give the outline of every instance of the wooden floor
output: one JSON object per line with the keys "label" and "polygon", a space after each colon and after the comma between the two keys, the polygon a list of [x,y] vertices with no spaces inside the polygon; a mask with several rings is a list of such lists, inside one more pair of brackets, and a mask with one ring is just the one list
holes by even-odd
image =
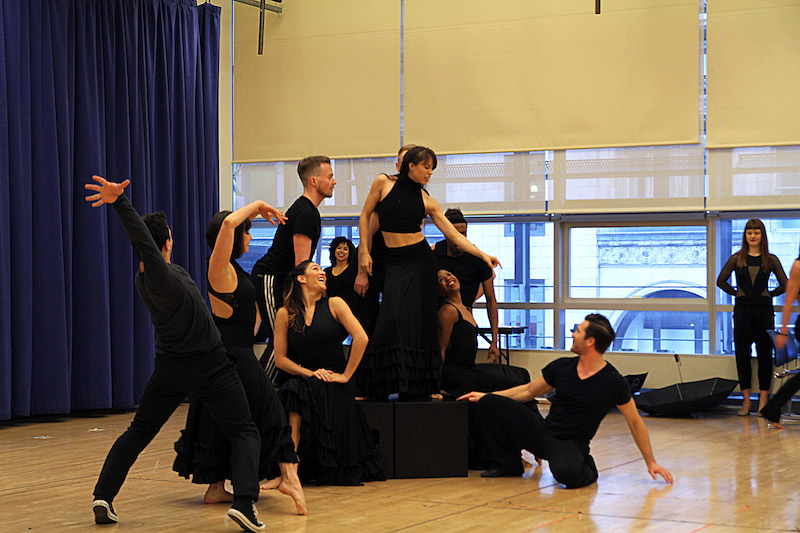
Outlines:
{"label": "wooden floor", "polygon": [[[273,532],[474,532],[481,531],[522,532],[533,531],[574,532],[616,531],[713,532],[800,531],[800,429],[771,430],[756,416],[740,418],[729,412],[713,412],[696,418],[662,419],[645,417],[658,461],[676,476],[674,487],[650,479],[621,414],[614,411],[607,416],[591,448],[601,474],[597,485],[570,491],[556,485],[546,465],[532,478],[483,479],[474,471],[467,478],[394,480],[357,487],[306,487],[309,513],[306,517],[295,516],[292,500],[274,491],[264,492],[258,504],[259,516]],[[90,508],[91,492],[108,448],[133,417],[131,413],[0,424],[0,532],[72,531],[194,531],[240,531],[225,515],[227,505],[202,505],[202,488],[177,477],[172,471],[172,445],[184,423],[187,406],[182,406],[135,464],[114,505],[121,521],[115,526],[95,526]]]}

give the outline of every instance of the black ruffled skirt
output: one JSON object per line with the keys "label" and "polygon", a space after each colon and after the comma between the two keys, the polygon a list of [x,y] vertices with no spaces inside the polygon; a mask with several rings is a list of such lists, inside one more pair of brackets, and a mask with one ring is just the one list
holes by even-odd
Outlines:
{"label": "black ruffled skirt", "polygon": [[384,398],[394,393],[415,397],[427,397],[440,391],[440,379],[442,360],[437,338],[437,308],[436,269],[432,253],[427,241],[423,239],[420,243],[399,248],[389,248],[386,253],[386,269],[383,296],[374,332],[356,374],[359,394],[369,398]]}
{"label": "black ruffled skirt", "polygon": [[299,475],[303,482],[315,481],[319,485],[358,485],[366,481],[381,481],[386,479],[381,467],[381,457],[361,407],[355,399],[352,386],[348,384],[326,383],[314,378],[293,376],[282,385],[278,393],[288,413],[299,413],[301,419],[298,455],[300,460]]}
{"label": "black ruffled skirt", "polygon": [[[227,347],[229,356],[235,359],[237,371],[245,389],[253,420],[259,430],[261,438],[261,449],[259,465],[259,480],[279,476],[278,462],[298,463],[291,436],[291,431],[284,408],[279,399],[274,387],[267,377],[254,355],[251,347],[245,346]],[[183,477],[197,484],[211,484],[231,478],[230,443],[201,401],[192,398],[187,417],[186,425],[174,447],[177,454],[172,469]]]}

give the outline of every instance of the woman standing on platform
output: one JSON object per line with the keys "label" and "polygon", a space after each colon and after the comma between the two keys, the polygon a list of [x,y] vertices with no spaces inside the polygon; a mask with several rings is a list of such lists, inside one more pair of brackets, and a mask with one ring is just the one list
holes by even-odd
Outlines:
{"label": "woman standing on platform", "polygon": [[[293,269],[285,281],[284,306],[277,312],[275,327],[275,360],[279,373],[278,380],[282,383],[279,394],[288,413],[294,445],[301,462],[300,475],[303,480],[315,480],[320,485],[359,485],[364,481],[384,480],[380,456],[361,408],[355,400],[354,388],[350,381],[361,360],[368,341],[367,335],[347,304],[339,297],[325,298],[326,275],[317,263],[305,260]],[[345,359],[342,343],[349,333],[353,338],[349,358]]]}
{"label": "woman standing on platform", "polygon": [[[458,232],[444,216],[441,207],[424,189],[437,165],[436,155],[431,149],[417,145],[405,154],[396,182],[385,175],[378,176],[372,184],[359,220],[360,235],[368,235],[369,218],[378,206],[379,225],[386,244],[386,270],[382,302],[373,335],[358,377],[361,394],[371,398],[385,398],[394,393],[399,393],[401,398],[425,398],[438,396],[442,360],[436,332],[436,269],[431,249],[422,232],[422,222],[428,215],[447,239],[486,262],[492,268],[499,265],[498,259],[485,254]],[[359,246],[359,266],[368,274],[372,274],[372,262],[368,241]]]}
{"label": "woman standing on platform", "polygon": [[[223,211],[216,214],[207,227],[206,240],[212,250],[208,271],[208,289],[214,321],[221,334],[228,356],[235,361],[236,369],[244,387],[253,420],[261,434],[261,451],[259,465],[259,479],[265,479],[277,462],[282,475],[263,488],[275,488],[293,498],[299,514],[307,514],[303,490],[297,474],[297,461],[285,413],[274,388],[261,367],[253,352],[253,338],[259,322],[254,287],[249,274],[240,267],[236,260],[249,250],[251,220],[259,215],[272,222],[282,223],[287,219],[282,212],[261,201],[256,201],[234,212]],[[175,446],[177,454],[173,469],[187,479],[191,476],[193,483],[209,485],[203,502],[214,503],[230,500],[231,495],[224,490],[224,481],[230,478],[230,449],[216,424],[200,401],[192,400],[187,418],[187,425]]]}
{"label": "woman standing on platform", "polygon": [[[752,377],[751,360],[751,345],[755,343],[758,363],[759,399],[759,413],[767,402],[772,378],[772,342],[767,330],[774,329],[774,314],[772,298],[785,292],[787,279],[779,259],[768,251],[768,241],[764,224],[758,219],[750,219],[746,224],[743,232],[741,249],[730,257],[722,269],[717,279],[717,286],[727,293],[735,297],[734,314],[734,342],[736,363],[743,403],[737,415],[744,416],[749,415],[751,402],[750,397]],[[768,279],[773,272],[778,280],[778,287],[771,291],[768,290]],[[736,278],[736,290],[729,284],[728,280],[734,271]]]}

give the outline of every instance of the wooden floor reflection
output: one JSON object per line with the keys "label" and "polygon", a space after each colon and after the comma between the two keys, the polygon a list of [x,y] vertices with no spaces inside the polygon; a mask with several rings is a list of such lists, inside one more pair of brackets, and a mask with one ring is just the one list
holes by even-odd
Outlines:
{"label": "wooden floor reflection", "polygon": [[[546,465],[531,479],[483,479],[474,471],[467,478],[395,480],[355,487],[306,487],[309,515],[296,517],[291,499],[274,491],[263,493],[257,508],[269,531],[302,532],[464,532],[487,531],[512,532],[544,531],[573,533],[606,531],[725,532],[799,531],[800,525],[800,494],[797,472],[800,461],[800,429],[768,430],[763,420],[721,411],[684,419],[645,418],[658,462],[672,471],[677,481],[672,487],[650,479],[621,414],[609,413],[593,443],[592,451],[601,474],[597,485],[569,491],[556,485]],[[121,521],[115,526],[95,526],[90,509],[91,491],[108,448],[133,418],[131,413],[18,422],[0,425],[0,532],[57,531],[239,531],[238,527],[225,517],[226,505],[202,505],[202,488],[180,479],[171,471],[174,444],[187,414],[184,404],[137,461],[114,504]]]}

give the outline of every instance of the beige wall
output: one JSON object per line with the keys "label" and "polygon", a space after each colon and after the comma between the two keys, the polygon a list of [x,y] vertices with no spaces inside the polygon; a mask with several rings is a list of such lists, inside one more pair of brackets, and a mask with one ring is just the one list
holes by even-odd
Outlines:
{"label": "beige wall", "polygon": [[[220,26],[220,64],[219,87],[219,202],[221,211],[232,208],[232,113],[233,92],[232,81],[232,33],[233,15],[232,0],[218,0],[214,3],[222,8]],[[205,0],[198,0],[199,3]]]}

